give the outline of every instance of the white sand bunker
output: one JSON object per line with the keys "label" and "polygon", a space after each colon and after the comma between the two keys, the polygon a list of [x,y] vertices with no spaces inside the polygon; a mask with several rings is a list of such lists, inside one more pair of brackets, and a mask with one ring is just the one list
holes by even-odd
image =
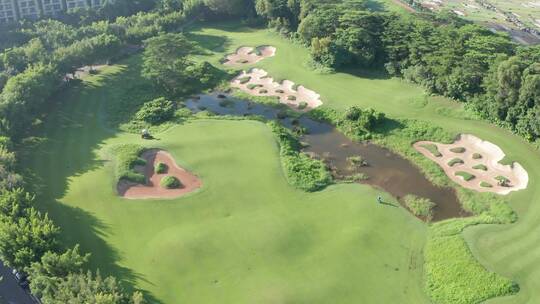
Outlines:
{"label": "white sand bunker", "polygon": [[279,98],[279,102],[285,104],[294,109],[302,111],[308,111],[322,105],[319,94],[302,86],[297,86],[292,82],[288,80],[285,80],[280,83],[275,82],[273,78],[269,77],[267,72],[261,69],[252,69],[248,72],[244,71],[238,76],[231,81],[231,86],[239,89],[253,96],[273,96]]}
{"label": "white sand bunker", "polygon": [[250,47],[241,47],[237,49],[236,53],[228,55],[225,59],[224,65],[235,66],[247,64],[253,64],[258,62],[266,58],[275,56],[276,52],[276,48],[271,46],[260,46],[256,48]]}
{"label": "white sand bunker", "polygon": [[472,135],[466,134],[462,134],[459,139],[452,144],[443,144],[426,141],[422,141],[414,143],[414,148],[425,156],[438,163],[452,180],[466,188],[482,192],[492,192],[505,195],[513,191],[517,191],[526,188],[528,183],[528,174],[524,168],[519,164],[505,165],[499,163],[505,156],[504,152],[497,146],[489,142],[480,139]]}

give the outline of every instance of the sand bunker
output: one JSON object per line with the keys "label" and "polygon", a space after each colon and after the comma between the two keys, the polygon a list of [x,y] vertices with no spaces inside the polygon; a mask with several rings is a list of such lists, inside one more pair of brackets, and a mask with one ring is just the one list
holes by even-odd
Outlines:
{"label": "sand bunker", "polygon": [[[136,169],[145,175],[147,180],[146,184],[142,185],[127,181],[120,181],[117,186],[117,190],[120,196],[130,199],[174,198],[179,197],[196,190],[203,185],[199,178],[191,173],[186,171],[178,166],[171,155],[161,150],[153,149],[144,152],[141,157],[147,161],[146,165]],[[182,183],[182,187],[175,189],[166,189],[160,186],[160,180],[166,176],[174,176]],[[162,174],[155,173],[155,167],[159,163],[163,163],[167,166],[167,170]]]}
{"label": "sand bunker", "polygon": [[275,56],[276,48],[271,46],[260,46],[256,48],[250,47],[242,47],[237,49],[236,53],[228,55],[225,59],[224,65],[233,66],[248,64],[253,64],[258,62],[266,58]]}
{"label": "sand bunker", "polygon": [[462,134],[459,139],[452,144],[443,144],[426,141],[421,141],[414,144],[414,148],[425,156],[438,163],[452,180],[466,188],[482,192],[491,192],[501,194],[506,194],[526,188],[528,183],[528,174],[520,164],[504,165],[499,163],[505,156],[504,152],[497,146],[489,142],[480,139],[472,135]]}
{"label": "sand bunker", "polygon": [[285,104],[294,109],[302,111],[308,111],[322,105],[319,94],[302,86],[296,86],[293,82],[286,80],[280,83],[274,81],[273,78],[269,77],[267,72],[261,69],[252,69],[248,72],[244,71],[238,76],[231,81],[231,86],[239,89],[253,96],[263,96],[278,97],[280,103]]}

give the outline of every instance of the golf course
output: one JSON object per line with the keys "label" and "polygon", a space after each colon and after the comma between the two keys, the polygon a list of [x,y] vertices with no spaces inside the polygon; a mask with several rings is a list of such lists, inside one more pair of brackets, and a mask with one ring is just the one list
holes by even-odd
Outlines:
{"label": "golf course", "polygon": [[540,198],[540,46],[519,46],[509,38],[447,12],[418,11],[399,1],[237,0],[116,0],[97,9],[88,3],[87,10],[68,11],[52,18],[0,27],[8,42],[0,42],[0,260],[15,276],[10,280],[44,304],[303,303],[540,304]]}
{"label": "golf course", "polygon": [[[81,84],[55,97],[59,100],[37,132],[47,140],[24,152],[24,162],[33,175],[42,209],[61,227],[61,241],[69,245],[79,243],[82,249],[92,253],[91,264],[103,273],[116,275],[145,291],[158,303],[254,303],[351,303],[361,299],[367,303],[430,303],[423,290],[423,252],[430,226],[416,218],[390,196],[382,194],[392,205],[376,205],[376,197],[382,192],[367,185],[337,184],[318,192],[308,193],[293,188],[288,184],[281,167],[279,151],[273,134],[265,124],[256,121],[203,119],[175,124],[154,135],[157,139],[149,143],[136,134],[123,132],[107,124],[108,108],[144,80],[138,78],[140,56],[135,56],[83,78]],[[426,96],[419,87],[394,78],[354,71],[322,75],[301,64],[308,55],[305,49],[268,30],[248,28],[228,23],[205,26],[190,32],[188,36],[208,51],[204,58],[218,65],[221,58],[244,45],[271,45],[277,48],[276,56],[255,64],[277,78],[290,79],[317,90],[326,106],[340,110],[353,105],[381,110],[391,117],[420,119],[455,133],[470,133],[497,144],[507,153],[507,157],[520,163],[528,172],[530,179],[528,189],[505,196],[520,218],[516,223],[508,225],[480,225],[466,229],[463,236],[474,256],[483,267],[518,282],[521,290],[514,296],[491,300],[490,303],[534,303],[540,296],[535,286],[540,282],[540,268],[536,267],[540,254],[536,247],[538,236],[534,233],[540,219],[540,193],[536,193],[540,155],[522,139],[494,126],[468,117],[459,105],[443,98]],[[179,164],[204,180],[201,189],[177,199],[126,200],[117,195],[108,147],[129,143],[167,150]]]}

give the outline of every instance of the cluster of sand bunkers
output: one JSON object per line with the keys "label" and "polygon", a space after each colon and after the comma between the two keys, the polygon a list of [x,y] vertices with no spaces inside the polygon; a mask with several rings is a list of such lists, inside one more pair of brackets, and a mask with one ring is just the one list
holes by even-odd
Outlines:
{"label": "cluster of sand bunkers", "polygon": [[497,146],[492,143],[482,140],[472,135],[467,134],[463,134],[452,144],[444,144],[426,141],[419,141],[414,144],[414,148],[425,156],[434,161],[443,169],[450,179],[466,188],[482,192],[491,192],[501,194],[506,194],[526,188],[528,183],[528,174],[519,163],[514,163],[510,165],[504,165],[499,162],[504,159],[505,155],[503,151]]}
{"label": "cluster of sand bunkers", "polygon": [[226,56],[223,64],[229,66],[238,66],[246,64],[253,64],[258,62],[266,58],[275,56],[276,52],[276,48],[271,46],[260,46],[256,48],[250,47],[241,47],[234,53]]}
{"label": "cluster of sand bunkers", "polygon": [[[231,86],[240,90],[253,96],[261,96],[274,97],[278,98],[280,103],[284,104],[295,110],[302,111],[308,111],[322,105],[320,95],[315,92],[293,82],[289,80],[278,82],[271,78],[265,70],[255,68],[248,71],[244,71],[238,76],[231,81]],[[271,46],[261,46],[256,48],[250,47],[241,47],[234,53],[229,55],[225,58],[224,65],[233,66],[239,66],[256,63],[266,58],[275,56],[276,52],[276,48]]]}
{"label": "cluster of sand bunkers", "polygon": [[[144,199],[167,198],[176,198],[199,189],[202,185],[201,181],[198,177],[178,166],[171,155],[163,150],[153,149],[144,152],[140,157],[147,161],[145,166],[136,166],[134,169],[146,177],[146,184],[139,184],[123,180],[119,181],[117,188],[118,194],[122,197],[130,199]],[[177,178],[180,182],[180,186],[176,188],[170,189],[165,188],[160,185],[162,179],[167,176],[171,176]],[[165,165],[166,170],[158,174],[155,169],[160,163]]]}

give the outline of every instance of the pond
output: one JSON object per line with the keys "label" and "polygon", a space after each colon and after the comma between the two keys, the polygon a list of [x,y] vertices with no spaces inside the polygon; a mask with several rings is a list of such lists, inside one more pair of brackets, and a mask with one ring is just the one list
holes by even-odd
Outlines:
{"label": "pond", "polygon": [[[355,142],[340,132],[331,124],[314,120],[304,115],[297,119],[289,118],[277,119],[281,110],[271,106],[238,99],[228,96],[213,94],[208,94],[187,100],[184,105],[195,113],[204,110],[220,115],[235,115],[239,116],[258,115],[270,120],[277,120],[284,126],[291,129],[296,125],[306,129],[306,133],[299,138],[305,145],[304,152],[324,161],[328,166],[337,180],[344,180],[348,177],[360,174],[366,174],[368,178],[359,182],[379,188],[389,193],[402,203],[404,196],[410,194],[429,199],[435,203],[433,222],[451,218],[469,216],[467,212],[462,209],[454,189],[447,187],[438,187],[431,183],[416,166],[399,155],[385,148],[369,142]],[[360,156],[366,161],[366,166],[352,166],[349,158]]]}

